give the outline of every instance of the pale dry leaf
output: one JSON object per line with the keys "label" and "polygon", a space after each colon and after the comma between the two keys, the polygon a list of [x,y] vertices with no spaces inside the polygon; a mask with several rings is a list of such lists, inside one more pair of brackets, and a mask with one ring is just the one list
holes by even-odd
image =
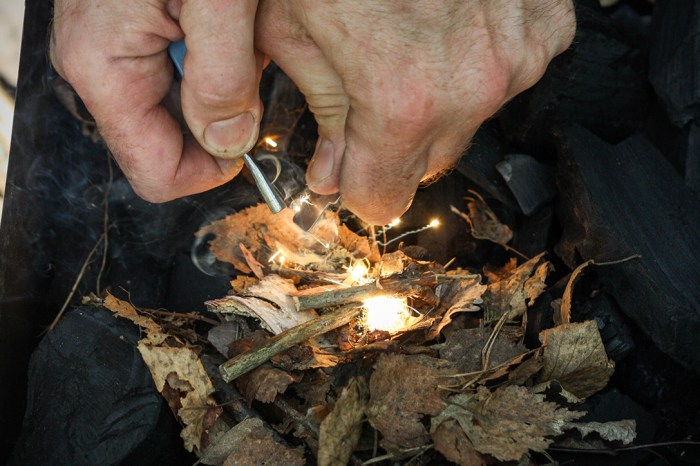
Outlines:
{"label": "pale dry leaf", "polygon": [[457,313],[468,312],[475,312],[480,310],[479,306],[482,302],[481,297],[488,287],[479,283],[480,277],[462,280],[450,280],[449,282],[438,285],[436,293],[440,299],[440,305],[434,314],[441,317],[431,327],[427,335],[428,340],[434,339],[438,337],[443,328],[449,324]]}
{"label": "pale dry leaf", "polygon": [[146,334],[150,344],[157,345],[161,344],[168,336],[156,322],[149,317],[140,315],[134,307],[129,303],[115,297],[108,292],[102,303],[104,307],[114,313],[118,316],[129,320],[140,327]]}
{"label": "pale dry leaf", "polygon": [[574,412],[559,407],[554,403],[544,401],[543,395],[533,394],[523,387],[517,386],[509,386],[492,392],[481,386],[475,395],[460,394],[451,397],[446,408],[431,420],[431,431],[435,432],[442,423],[451,419],[457,421],[477,451],[490,455],[501,461],[518,461],[529,451],[543,452],[552,442],[554,437],[562,434],[564,424],[582,416],[584,412]]}
{"label": "pale dry leaf", "polygon": [[584,400],[565,390],[557,380],[549,380],[549,381],[537,384],[531,387],[530,390],[534,393],[543,394],[548,401],[553,401],[562,404],[581,404]]}
{"label": "pale dry leaf", "polygon": [[292,281],[271,273],[256,283],[245,289],[246,296],[228,296],[224,298],[205,302],[209,310],[222,314],[233,314],[246,317],[253,317],[259,320],[262,327],[274,334],[278,334],[286,330],[319,316],[313,310],[298,312],[292,294],[297,294],[297,289]]}
{"label": "pale dry leaf", "polygon": [[258,418],[247,418],[232,428],[233,433],[227,434],[227,444],[230,448],[230,452],[222,466],[246,466],[255,465],[278,466],[302,466],[306,464],[302,448],[290,448],[276,441],[270,429]]}
{"label": "pale dry leaf", "polygon": [[473,445],[460,426],[454,419],[446,419],[437,426],[431,433],[435,450],[442,454],[446,459],[461,466],[481,466],[487,464],[487,459],[474,449]]}
{"label": "pale dry leaf", "polygon": [[428,357],[424,355],[416,355],[382,354],[375,365],[375,370],[370,379],[370,400],[367,411],[367,416],[372,426],[384,435],[383,447],[390,450],[419,447],[428,443],[430,439],[429,434],[421,422],[422,415],[436,415],[443,409],[444,405],[441,392],[438,387],[441,375],[446,375],[454,372],[446,361]]}
{"label": "pale dry leaf", "polygon": [[211,251],[219,260],[233,264],[235,268],[245,273],[250,273],[251,269],[247,264],[239,245],[243,244],[259,263],[266,263],[272,254],[281,249],[290,253],[318,257],[314,262],[307,265],[315,270],[334,271],[337,265],[330,258],[338,248],[345,250],[344,254],[348,254],[357,259],[368,257],[373,261],[378,259],[376,248],[372,249],[366,237],[360,237],[342,225],[336,213],[327,211],[323,219],[314,229],[313,234],[306,233],[292,221],[294,213],[290,208],[273,215],[265,204],[259,204],[226,217],[201,229],[196,235],[200,237],[213,234],[214,238],[209,242]]}
{"label": "pale dry leaf", "polygon": [[583,438],[585,438],[592,433],[596,433],[604,440],[611,442],[620,442],[624,445],[628,445],[632,443],[636,437],[636,421],[633,419],[615,421],[602,422],[571,422],[566,424],[565,429],[577,429]]}
{"label": "pale dry leaf", "polygon": [[362,378],[353,378],[343,390],[333,409],[320,424],[318,458],[318,466],[343,466],[347,464],[360,439],[362,428],[362,423],[368,401],[368,389],[366,381]]}
{"label": "pale dry leaf", "polygon": [[607,357],[597,325],[595,321],[588,321],[581,323],[575,323],[563,325],[540,332],[540,340],[544,346],[543,357],[544,365],[538,381],[543,382],[556,379],[563,388],[580,398],[585,398],[597,392],[606,386],[614,370],[614,362]]}
{"label": "pale dry leaf", "polygon": [[162,393],[169,388],[180,392],[179,408],[171,406],[176,409],[176,414],[185,426],[181,434],[186,450],[191,451],[200,449],[202,436],[205,431],[204,421],[208,411],[207,406],[215,407],[216,403],[211,394],[216,391],[199,358],[191,349],[184,347],[174,347],[152,346],[142,339],[138,344],[138,349],[152,376],[157,390]]}
{"label": "pale dry leaf", "polygon": [[495,283],[489,285],[483,296],[485,312],[485,321],[497,320],[507,312],[509,319],[513,319],[526,313],[528,307],[544,288],[543,282],[550,268],[549,263],[544,261],[544,252],[515,268],[511,275]]}

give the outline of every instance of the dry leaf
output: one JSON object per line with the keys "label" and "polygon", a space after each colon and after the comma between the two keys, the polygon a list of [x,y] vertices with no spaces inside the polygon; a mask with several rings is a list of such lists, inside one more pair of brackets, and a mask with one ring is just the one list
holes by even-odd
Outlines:
{"label": "dry leaf", "polygon": [[240,249],[246,263],[249,267],[253,273],[258,279],[262,280],[264,276],[263,267],[264,267],[253,255],[243,243],[240,243]]}
{"label": "dry leaf", "polygon": [[439,336],[442,329],[451,322],[454,315],[461,312],[474,312],[480,309],[478,305],[481,304],[481,296],[486,290],[486,285],[479,284],[481,277],[462,280],[450,280],[449,282],[438,285],[436,293],[440,299],[440,308],[434,312],[437,315],[443,314],[439,321],[435,322],[428,332],[426,339],[433,340]]}
{"label": "dry leaf", "polygon": [[501,267],[496,267],[486,264],[482,269],[488,283],[495,283],[501,280],[510,276],[514,271],[517,267],[517,257],[511,257],[507,263]]}
{"label": "dry leaf", "polygon": [[216,300],[212,300],[205,303],[209,310],[223,314],[232,314],[249,317],[253,317],[259,320],[262,327],[274,334],[278,334],[284,331],[319,316],[314,310],[299,312],[296,308],[295,303],[291,295],[296,294],[297,290],[292,281],[275,274],[271,274],[246,289],[246,296],[229,296]]}
{"label": "dry leaf", "polygon": [[[273,215],[265,204],[259,204],[226,217],[203,228],[197,232],[198,238],[213,233],[214,239],[210,241],[211,251],[219,260],[233,264],[235,268],[249,274],[251,270],[240,248],[240,244],[244,245],[258,262],[266,264],[270,256],[280,249],[310,260],[306,265],[316,270],[325,271],[335,271],[337,264],[332,258],[339,255],[346,263],[349,256],[358,259],[374,255],[373,260],[379,259],[375,249],[371,249],[367,238],[359,236],[340,224],[336,213],[327,212],[324,218],[314,228],[313,235],[302,230],[292,220],[294,212],[288,209]],[[286,257],[291,263],[293,258]]]}
{"label": "dry leaf", "polygon": [[560,408],[554,403],[544,401],[543,395],[532,394],[525,387],[509,386],[492,392],[481,386],[474,395],[461,394],[451,397],[446,408],[431,420],[431,432],[435,433],[441,424],[451,419],[458,423],[477,451],[490,455],[501,461],[518,461],[530,450],[543,453],[552,441],[552,437],[562,434],[564,424],[580,417],[586,413],[569,411],[564,408]]}
{"label": "dry leaf", "polygon": [[284,352],[272,357],[271,360],[274,365],[288,371],[297,370],[306,370],[315,368],[330,367],[336,366],[340,360],[339,356],[323,349],[318,346],[312,339],[302,344],[296,345]]}
{"label": "dry leaf", "polygon": [[373,427],[382,433],[384,437],[383,446],[387,449],[409,448],[422,446],[429,442],[430,436],[421,422],[422,415],[436,415],[443,409],[444,403],[438,387],[439,381],[438,376],[454,372],[446,370],[447,362],[421,355],[408,356],[395,354],[384,354],[378,358],[374,372],[370,379],[370,401],[366,415]]}
{"label": "dry leaf", "polygon": [[611,442],[620,442],[625,445],[631,444],[636,437],[636,421],[631,419],[616,421],[602,422],[585,422],[581,423],[575,422],[566,423],[565,429],[577,429],[583,438],[592,433],[596,433],[604,440]]}
{"label": "dry leaf", "polygon": [[258,282],[257,278],[244,275],[239,275],[230,282],[234,294],[240,294],[250,286]]}
{"label": "dry leaf", "polygon": [[522,264],[508,277],[489,285],[483,296],[485,311],[488,315],[485,319],[489,321],[498,319],[504,314],[508,313],[508,319],[513,319],[524,314],[527,310],[528,306],[533,304],[535,300],[544,289],[544,280],[551,268],[551,264],[543,260],[545,252]]}
{"label": "dry leaf", "polygon": [[458,215],[467,221],[471,229],[471,233],[474,238],[488,240],[498,244],[506,244],[512,239],[513,233],[508,226],[501,223],[495,214],[481,196],[474,191],[469,192],[475,196],[466,198],[469,214],[465,214],[454,207],[450,206],[452,212]]}
{"label": "dry leaf", "polygon": [[179,398],[175,406],[171,405],[172,409],[185,426],[181,434],[186,450],[191,451],[200,449],[202,437],[206,431],[205,421],[209,411],[206,406],[215,407],[216,403],[211,395],[215,390],[199,358],[191,349],[184,347],[171,347],[151,346],[143,339],[138,344],[138,349],[142,356],[152,375],[156,387],[161,394],[168,389],[177,391]]}
{"label": "dry leaf", "polygon": [[285,371],[275,368],[268,364],[264,364],[248,373],[239,377],[235,381],[236,385],[249,404],[255,399],[264,403],[273,403],[278,393],[284,393],[289,385],[295,382],[295,378]]}
{"label": "dry leaf", "polygon": [[540,340],[544,346],[543,359],[544,365],[539,378],[540,383],[551,380],[557,380],[564,389],[580,398],[586,398],[605,387],[614,370],[614,362],[607,357],[597,325],[595,321],[569,324],[546,330],[540,333]]}
{"label": "dry leaf", "polygon": [[581,275],[584,269],[594,262],[592,260],[588,260],[577,267],[572,273],[567,283],[561,300],[561,304],[559,308],[559,312],[554,312],[554,320],[556,325],[569,324],[571,321],[571,307],[573,295],[573,287]]}
{"label": "dry leaf", "polygon": [[391,253],[387,253],[381,256],[381,266],[380,277],[388,277],[393,275],[403,273],[405,263],[410,260],[403,251],[399,250]]}
{"label": "dry leaf", "polygon": [[[432,347],[438,349],[440,358],[452,362],[459,373],[468,373],[480,371],[482,367],[482,351],[492,331],[486,328],[475,328],[458,330],[449,334],[444,343]],[[491,351],[489,367],[493,367],[513,359],[527,351],[522,345],[514,345],[509,341],[499,337],[495,341]]]}
{"label": "dry leaf", "polygon": [[302,466],[306,464],[302,448],[290,448],[276,441],[270,429],[266,428],[262,421],[257,418],[248,418],[232,428],[230,432],[226,434],[226,445],[230,447],[230,452],[222,466],[246,466],[255,465],[278,466]]}
{"label": "dry leaf", "polygon": [[368,388],[364,378],[353,378],[343,390],[333,409],[320,424],[318,459],[318,466],[343,466],[347,464],[359,441],[362,429],[362,422],[367,404]]}
{"label": "dry leaf", "polygon": [[432,437],[435,449],[439,452],[448,460],[461,466],[481,466],[487,464],[486,458],[476,451],[464,431],[454,419],[446,419],[437,426],[432,433]]}
{"label": "dry leaf", "polygon": [[134,307],[129,303],[115,297],[108,292],[102,303],[104,307],[114,313],[118,316],[129,320],[140,327],[144,331],[150,344],[155,345],[161,344],[168,336],[162,329],[161,326],[154,321],[149,317],[140,315]]}

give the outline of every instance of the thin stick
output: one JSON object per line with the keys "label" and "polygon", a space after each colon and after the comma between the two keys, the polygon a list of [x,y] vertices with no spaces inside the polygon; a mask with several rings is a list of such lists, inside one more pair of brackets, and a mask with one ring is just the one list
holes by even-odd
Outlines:
{"label": "thin stick", "polygon": [[46,331],[47,333],[53,330],[69,305],[89,265],[99,246],[105,238],[103,233],[88,254],[67,297],[58,313]]}
{"label": "thin stick", "polygon": [[101,285],[102,275],[106,267],[109,245],[109,196],[111,191],[113,180],[113,168],[111,162],[111,156],[108,151],[107,157],[107,161],[109,172],[109,176],[108,183],[103,202],[104,207],[103,224],[104,245],[103,248],[102,260],[96,281],[96,293],[99,297],[101,294]]}
{"label": "thin stick", "polygon": [[436,285],[435,274],[424,274],[416,277],[400,278],[389,278],[370,284],[346,288],[341,288],[329,290],[322,287],[307,290],[293,297],[297,310],[302,311],[361,301],[370,297],[385,295],[399,295],[407,296],[417,292],[421,288]]}
{"label": "thin stick", "polygon": [[355,304],[351,304],[287,330],[271,338],[259,347],[234,357],[222,364],[219,368],[222,377],[226,382],[230,382],[256,368],[274,356],[288,349],[313,337],[323,334],[348,323],[360,315],[362,311],[361,307]]}

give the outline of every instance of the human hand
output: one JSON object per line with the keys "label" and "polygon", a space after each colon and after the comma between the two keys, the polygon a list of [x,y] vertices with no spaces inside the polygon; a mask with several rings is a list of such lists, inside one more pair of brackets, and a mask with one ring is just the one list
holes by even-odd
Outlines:
{"label": "human hand", "polygon": [[[209,189],[224,183],[240,172],[243,162],[240,156],[255,144],[262,112],[258,91],[264,57],[253,49],[253,30],[257,0],[215,0],[205,4],[191,0],[142,0],[125,2],[121,0],[55,0],[50,55],[57,72],[73,86],[95,119],[102,136],[137,193],[146,200],[160,202]],[[185,76],[181,84],[182,110],[191,134],[183,134],[183,129],[161,103],[173,85],[173,69],[167,54],[168,44],[185,36],[189,50],[185,62]]]}
{"label": "human hand", "polygon": [[255,30],[257,47],[277,63],[294,81],[304,94],[319,125],[319,143],[306,175],[309,187],[322,194],[340,191],[345,206],[369,223],[384,224],[401,215],[408,207],[421,181],[433,178],[454,165],[481,123],[491,116],[509,99],[535,84],[543,74],[550,60],[569,46],[576,30],[572,0],[447,0],[442,2],[370,0],[339,2],[312,0],[260,0]]}

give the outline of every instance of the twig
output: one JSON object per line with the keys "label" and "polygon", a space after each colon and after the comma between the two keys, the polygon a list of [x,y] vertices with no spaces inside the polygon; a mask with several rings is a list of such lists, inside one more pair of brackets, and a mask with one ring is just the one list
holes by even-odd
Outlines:
{"label": "twig", "polygon": [[213,325],[219,325],[222,323],[219,321],[202,316],[194,312],[188,313],[181,313],[158,310],[150,309],[136,309],[140,312],[146,314],[153,314],[166,317],[171,317],[179,319],[190,320],[197,320]]}
{"label": "twig", "polygon": [[421,288],[435,285],[437,281],[434,274],[423,274],[415,277],[394,277],[381,280],[370,284],[352,287],[333,289],[329,290],[325,287],[321,287],[305,290],[293,297],[297,310],[302,311],[344,304],[351,302],[358,302],[371,297],[386,295],[400,295],[407,296],[418,292]]}
{"label": "twig", "polygon": [[362,466],[368,465],[380,462],[386,460],[390,460],[409,453],[422,453],[430,449],[435,445],[429,444],[423,446],[406,449],[400,451],[400,454],[391,454],[391,453],[376,457],[370,459],[362,463]]}
{"label": "twig", "polygon": [[225,382],[230,382],[256,368],[274,356],[288,349],[313,337],[323,334],[348,323],[361,314],[362,310],[356,303],[342,307],[332,312],[301,324],[285,331],[269,339],[262,345],[254,349],[230,359],[218,368]]}
{"label": "twig", "polygon": [[89,265],[99,246],[105,238],[103,233],[88,254],[85,260],[67,297],[58,313],[48,328],[45,333],[47,333],[53,330],[69,305],[77,290],[77,288],[81,281]]}
{"label": "twig", "polygon": [[489,360],[494,345],[498,335],[503,327],[508,317],[509,313],[505,312],[499,320],[494,327],[485,345],[482,349],[482,367],[484,371],[488,369]]}
{"label": "twig", "polygon": [[108,183],[103,202],[104,207],[103,224],[104,245],[103,248],[102,260],[96,281],[96,293],[99,297],[101,294],[101,285],[102,275],[106,267],[109,245],[109,196],[111,191],[113,180],[113,169],[111,161],[111,155],[108,151],[107,156],[107,162],[109,174]]}
{"label": "twig", "polygon": [[683,441],[673,441],[652,443],[635,445],[624,447],[598,448],[571,448],[549,447],[548,450],[564,452],[572,452],[577,453],[579,452],[601,454],[614,455],[620,452],[630,451],[662,447],[668,447],[685,445],[696,446],[700,446],[700,441],[681,440]]}

